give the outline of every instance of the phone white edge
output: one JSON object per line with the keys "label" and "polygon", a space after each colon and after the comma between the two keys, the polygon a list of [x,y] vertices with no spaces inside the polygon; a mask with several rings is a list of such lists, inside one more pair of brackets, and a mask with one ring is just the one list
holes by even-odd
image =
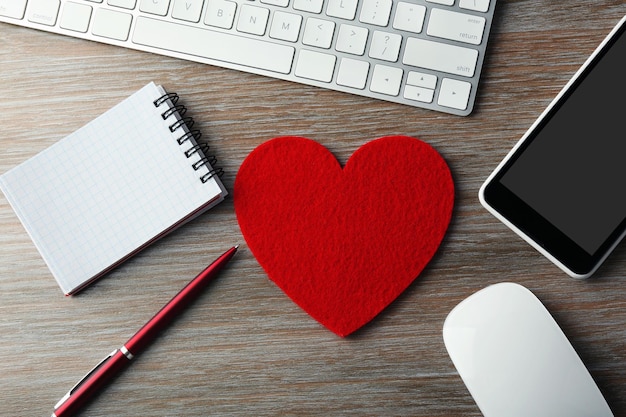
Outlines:
{"label": "phone white edge", "polygon": [[572,278],[581,279],[585,279],[591,276],[598,268],[626,235],[626,231],[622,234],[605,254],[592,269],[589,273],[583,274],[579,274],[571,270],[547,251],[540,245],[504,217],[485,200],[484,193],[486,187],[518,149],[536,128],[560,99],[570,88],[594,59],[621,27],[622,25],[626,24],[626,16],[624,16],[604,39],[578,70],[570,79],[548,106],[519,140],[500,163],[492,172],[481,186],[479,192],[479,201],[488,211],[538,251]]}

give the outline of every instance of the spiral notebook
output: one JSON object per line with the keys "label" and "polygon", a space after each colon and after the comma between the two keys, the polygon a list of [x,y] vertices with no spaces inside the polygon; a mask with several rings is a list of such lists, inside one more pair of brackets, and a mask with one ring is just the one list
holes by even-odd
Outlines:
{"label": "spiral notebook", "polygon": [[152,82],[86,125],[35,156],[0,176],[0,187],[42,256],[65,295],[73,294],[158,239],[222,201],[227,193],[219,177],[220,171],[214,167],[215,160],[206,153],[208,147],[198,143],[199,132],[192,129],[193,120],[184,116],[186,108],[178,103],[178,97]]}

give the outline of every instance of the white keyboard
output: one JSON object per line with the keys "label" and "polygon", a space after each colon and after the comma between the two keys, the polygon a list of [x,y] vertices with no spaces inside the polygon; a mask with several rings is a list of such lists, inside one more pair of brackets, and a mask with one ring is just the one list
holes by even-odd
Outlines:
{"label": "white keyboard", "polygon": [[243,71],[399,103],[461,115],[469,114],[473,107],[495,7],[495,0],[72,0],[0,0],[0,21],[66,35]]}

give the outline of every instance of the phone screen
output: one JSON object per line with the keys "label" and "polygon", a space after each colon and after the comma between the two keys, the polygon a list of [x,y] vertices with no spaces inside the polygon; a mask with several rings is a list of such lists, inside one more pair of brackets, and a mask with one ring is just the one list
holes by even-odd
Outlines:
{"label": "phone screen", "polygon": [[542,251],[552,256],[576,274],[586,275],[619,240],[626,229],[626,26],[624,17],[620,27],[569,87],[560,96],[541,119],[527,134],[522,142],[485,184],[481,192],[486,205],[529,238]]}
{"label": "phone screen", "polygon": [[557,112],[547,121],[529,145],[501,178],[502,184],[523,200],[590,254],[594,253],[619,224],[626,218],[626,37],[623,30],[621,36],[573,91]]}

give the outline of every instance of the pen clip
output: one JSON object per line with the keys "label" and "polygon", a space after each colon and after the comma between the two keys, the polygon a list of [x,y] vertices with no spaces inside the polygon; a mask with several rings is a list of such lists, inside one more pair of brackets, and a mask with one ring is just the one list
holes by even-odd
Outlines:
{"label": "pen clip", "polygon": [[66,402],[81,385],[86,381],[101,367],[117,353],[119,349],[115,349],[114,351],[102,360],[72,387],[58,402],[54,407],[54,410],[58,409],[62,404]]}

